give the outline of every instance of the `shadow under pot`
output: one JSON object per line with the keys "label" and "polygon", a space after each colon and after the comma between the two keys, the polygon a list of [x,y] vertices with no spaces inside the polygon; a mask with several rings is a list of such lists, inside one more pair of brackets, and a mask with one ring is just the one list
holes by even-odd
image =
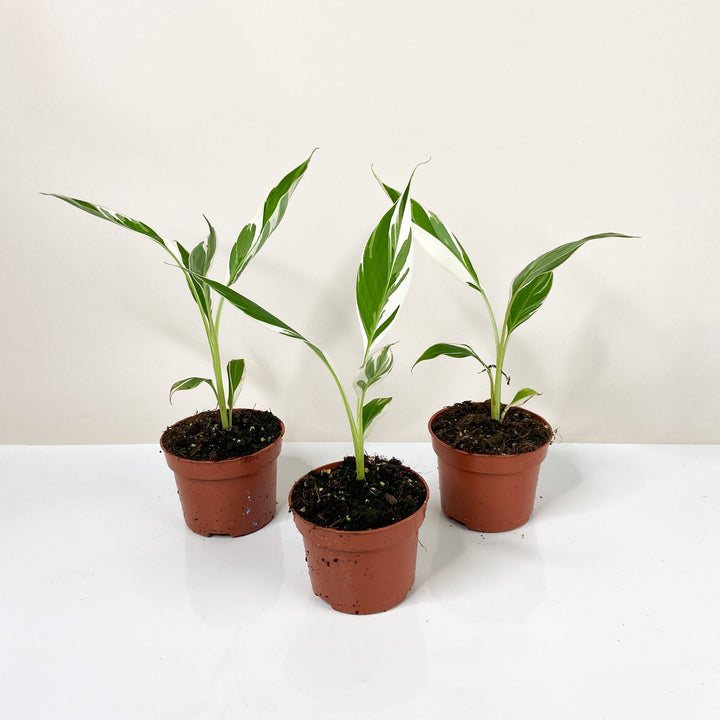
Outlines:
{"label": "shadow under pot", "polygon": [[[290,492],[289,503],[295,524],[303,539],[307,564],[313,592],[337,611],[349,614],[371,614],[386,611],[400,604],[407,596],[415,581],[419,529],[424,521],[429,494],[428,486],[420,475],[407,469],[424,488],[425,496],[421,506],[412,514],[396,523],[375,529],[355,531],[339,530],[315,524],[303,518],[293,507],[293,494],[295,489],[307,476],[300,478]],[[335,462],[314,469],[313,474],[338,467],[341,463]]]}
{"label": "shadow under pot", "polygon": [[548,430],[549,439],[537,449],[518,454],[499,455],[475,453],[455,449],[438,438],[433,431],[434,421],[449,408],[444,408],[433,415],[428,424],[433,449],[437,455],[441,506],[445,515],[463,524],[470,530],[482,532],[501,532],[513,530],[527,523],[533,512],[540,467],[546,456],[553,437],[552,428],[543,418],[522,408],[516,409],[539,420]]}
{"label": "shadow under pot", "polygon": [[275,440],[261,449],[248,455],[222,460],[196,460],[180,457],[168,451],[164,443],[165,433],[161,439],[161,445],[167,464],[174,473],[181,506],[186,524],[190,530],[202,536],[225,535],[237,537],[252,533],[267,525],[274,516],[276,508],[277,480],[277,459],[280,453],[285,427],[279,419],[280,433]]}

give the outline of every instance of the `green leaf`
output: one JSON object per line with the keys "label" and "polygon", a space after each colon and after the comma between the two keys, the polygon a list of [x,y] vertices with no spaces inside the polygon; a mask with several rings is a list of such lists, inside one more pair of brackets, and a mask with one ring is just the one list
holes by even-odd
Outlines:
{"label": "green leaf", "polygon": [[[482,292],[476,272],[463,246],[436,215],[422,206],[419,202],[411,199],[411,215],[413,224],[422,231],[416,238],[425,251],[442,267],[461,280],[477,290]],[[374,175],[390,199],[395,202],[400,195],[398,191],[382,182],[376,174]]]}
{"label": "green leaf", "polygon": [[518,326],[527,320],[538,310],[549,293],[553,282],[553,272],[547,272],[537,277],[523,287],[512,299],[508,310],[507,325],[508,334],[515,330]]}
{"label": "green leaf", "polygon": [[519,407],[525,404],[531,398],[539,395],[538,392],[530,388],[523,388],[516,393],[511,402],[506,405],[501,415],[500,420],[503,421],[510,407]]}
{"label": "green leaf", "polygon": [[261,222],[256,224],[260,227],[259,233],[255,224],[250,223],[243,228],[231,254],[230,265],[230,278],[228,285],[234,284],[252,259],[260,250],[281,221],[285,214],[291,197],[304,174],[315,151],[314,149],[308,159],[286,175],[269,193],[263,206]]}
{"label": "green leaf", "polygon": [[233,285],[237,280],[249,262],[251,256],[249,255],[252,244],[255,238],[256,226],[254,223],[248,223],[241,231],[236,241],[231,250],[229,264],[229,271],[230,279],[228,283],[229,286]]}
{"label": "green leaf", "polygon": [[176,241],[176,245],[178,249],[182,263],[186,269],[189,269],[189,254],[187,250],[181,243]]}
{"label": "green leaf", "polygon": [[228,362],[227,366],[228,388],[228,406],[229,410],[233,409],[235,401],[242,385],[245,371],[245,361],[242,359],[233,359]]}
{"label": "green leaf", "polygon": [[61,195],[50,193],[41,193],[44,195],[55,197],[69,204],[90,214],[125,228],[142,234],[150,238],[165,248],[168,249],[163,239],[151,228],[141,221],[136,220],[104,207],[90,203],[86,201]]}
{"label": "green leaf", "polygon": [[[194,300],[205,317],[210,317],[211,305],[209,294],[200,281],[189,272],[184,272],[185,278]],[[185,270],[190,270],[190,255],[187,250],[181,243],[176,241],[176,243],[182,264]]]}
{"label": "green leaf", "polygon": [[206,273],[206,252],[204,242],[200,242],[197,246],[195,246],[190,254],[189,261],[189,269],[198,276],[204,276]]}
{"label": "green leaf", "polygon": [[412,242],[409,206],[409,193],[412,180],[412,174],[404,192],[381,218],[366,243],[356,279],[356,300],[358,313],[366,340],[366,354],[391,325],[408,291],[412,265]]}
{"label": "green leaf", "polygon": [[432,359],[441,356],[447,356],[453,358],[459,358],[474,357],[487,371],[489,369],[485,362],[480,358],[470,346],[464,344],[438,343],[431,346],[426,350],[422,354],[414,363],[413,368],[420,362]]}
{"label": "green leaf", "polygon": [[297,339],[303,339],[302,336],[281,320],[252,301],[219,282],[206,278],[201,278],[203,282],[207,283],[211,288],[244,313],[250,317],[264,324],[281,333]]}
{"label": "green leaf", "polygon": [[363,436],[366,436],[369,432],[372,426],[388,404],[391,402],[392,398],[385,397],[383,398],[375,398],[364,405],[362,413],[363,431]]}
{"label": "green leaf", "polygon": [[332,368],[332,364],[324,352],[287,324],[254,302],[219,282],[206,278],[200,278],[209,286],[233,305],[249,317],[286,336],[302,341],[325,363],[328,368]]}
{"label": "green leaf", "polygon": [[217,399],[217,392],[214,384],[212,380],[205,378],[195,377],[191,377],[178,381],[171,386],[169,398],[172,403],[172,397],[176,391],[187,390],[195,388],[203,383],[207,383],[211,388]]}
{"label": "green leaf", "polygon": [[207,252],[202,241],[192,250],[187,261],[187,267],[191,274],[185,273],[194,299],[205,317],[210,318],[212,313],[212,304],[210,294],[208,289],[201,279],[204,275],[207,264]]}
{"label": "green leaf", "polygon": [[563,263],[582,246],[590,240],[614,237],[619,238],[630,239],[636,237],[615,233],[603,233],[586,237],[580,240],[564,244],[543,254],[529,264],[514,278],[511,291],[512,298],[519,292],[521,288],[532,282],[541,275],[550,272]]}
{"label": "green leaf", "polygon": [[281,220],[287,208],[288,201],[304,174],[314,153],[317,149],[316,147],[305,161],[289,173],[270,191],[264,204],[263,213],[263,232],[267,226],[271,228],[266,232],[268,236]]}
{"label": "green leaf", "polygon": [[206,244],[206,262],[203,275],[207,274],[211,266],[215,254],[217,242],[216,231],[206,216],[204,214],[203,216],[209,228],[209,232]]}
{"label": "green leaf", "polygon": [[393,366],[393,357],[391,345],[386,345],[379,350],[370,357],[356,375],[353,382],[353,387],[359,395],[367,390],[390,372]]}

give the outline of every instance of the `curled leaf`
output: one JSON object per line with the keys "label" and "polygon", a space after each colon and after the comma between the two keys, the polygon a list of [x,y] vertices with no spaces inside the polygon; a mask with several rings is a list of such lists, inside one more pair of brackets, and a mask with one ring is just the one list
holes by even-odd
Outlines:
{"label": "curled leaf", "polygon": [[530,388],[523,388],[516,393],[511,402],[506,405],[501,415],[500,420],[503,421],[510,408],[515,407],[520,407],[533,397],[539,395],[538,392]]}
{"label": "curled leaf", "polygon": [[367,436],[375,422],[388,404],[389,404],[393,398],[385,397],[383,398],[375,398],[364,405],[362,413],[363,432],[363,436]]}
{"label": "curled leaf", "polygon": [[[414,236],[424,250],[442,267],[459,279],[477,290],[481,291],[478,277],[467,253],[462,245],[455,236],[451,233],[438,216],[413,199],[411,203],[411,216],[413,225],[420,231]],[[390,199],[395,202],[400,195],[398,191],[387,185],[374,173],[375,177]]]}
{"label": "curled leaf", "polygon": [[173,384],[170,390],[169,399],[172,403],[172,398],[175,392],[185,390],[193,389],[206,382],[211,388],[217,399],[217,391],[212,380],[207,378],[193,377],[189,377]]}
{"label": "curled leaf", "polygon": [[245,361],[242,359],[234,359],[229,361],[226,368],[228,380],[228,408],[232,411],[237,396],[240,391],[244,377],[245,371]]}
{"label": "curled leaf", "polygon": [[354,378],[353,386],[358,394],[367,391],[367,389],[380,380],[391,371],[393,364],[392,345],[388,344],[373,354],[365,363]]}
{"label": "curled leaf", "polygon": [[465,344],[438,343],[431,346],[426,350],[422,354],[414,363],[413,368],[419,363],[428,360],[433,359],[442,355],[454,358],[461,358],[472,357],[478,361],[483,366],[485,370],[489,370],[487,365],[476,353],[470,346]]}

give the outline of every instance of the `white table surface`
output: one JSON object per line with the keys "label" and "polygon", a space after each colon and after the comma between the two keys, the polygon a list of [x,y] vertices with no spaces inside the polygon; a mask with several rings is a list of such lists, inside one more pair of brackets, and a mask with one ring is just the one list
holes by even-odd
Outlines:
{"label": "white table surface", "polygon": [[720,446],[554,444],[542,468],[535,512],[528,526],[496,536],[471,532],[441,515],[435,459],[428,443],[370,444],[367,449],[398,457],[425,476],[432,491],[426,519],[421,531],[416,584],[404,603],[385,614],[352,617],[335,612],[311,593],[300,537],[286,509],[290,485],[309,469],[348,453],[345,444],[286,443],[279,462],[278,513],[269,526],[246,538],[199,537],[185,527],[172,477],[157,446],[0,447],[0,718],[186,719],[262,718],[445,718],[530,719],[720,718]]}

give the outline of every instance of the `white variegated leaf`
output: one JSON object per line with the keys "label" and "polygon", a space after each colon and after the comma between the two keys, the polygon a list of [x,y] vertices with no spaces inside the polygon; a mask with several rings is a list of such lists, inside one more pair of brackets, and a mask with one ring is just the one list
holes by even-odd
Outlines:
{"label": "white variegated leaf", "polygon": [[415,224],[414,231],[414,237],[426,253],[437,263],[443,268],[462,281],[474,287],[477,281],[458,258],[447,246],[440,242],[429,233],[419,226]]}
{"label": "white variegated leaf", "polygon": [[506,405],[501,415],[501,421],[504,419],[508,411],[513,407],[519,407],[523,405],[533,397],[538,396],[540,393],[530,388],[523,388],[516,393],[511,402]]}
{"label": "white variegated leaf", "polygon": [[388,404],[391,402],[392,398],[375,398],[367,403],[363,408],[362,412],[363,428],[363,437],[367,437],[376,422]]}
{"label": "white variegated leaf", "polygon": [[356,281],[356,302],[359,320],[365,336],[365,354],[367,355],[388,330],[408,292],[412,271],[412,245],[409,192],[412,175],[406,189],[383,216],[371,234],[365,246]]}
{"label": "white variegated leaf", "polygon": [[360,369],[353,380],[353,387],[358,396],[362,396],[371,386],[378,382],[386,375],[390,372],[393,366],[393,358],[391,345],[386,345],[372,355]]}
{"label": "white variegated leaf", "polygon": [[172,404],[172,398],[175,392],[185,390],[193,389],[204,383],[208,384],[217,398],[217,391],[214,383],[211,379],[196,377],[189,377],[174,383],[170,389],[169,400]]}
{"label": "white variegated leaf", "polygon": [[[296,168],[285,175],[282,179],[269,193],[253,222],[245,226],[243,233],[247,228],[248,234],[239,238],[240,245],[243,246],[244,252],[240,253],[240,258],[231,259],[231,270],[229,286],[234,283],[280,223],[285,214],[291,197],[303,176],[315,151],[314,149],[310,156]],[[252,241],[248,245],[250,228],[252,232]]]}

